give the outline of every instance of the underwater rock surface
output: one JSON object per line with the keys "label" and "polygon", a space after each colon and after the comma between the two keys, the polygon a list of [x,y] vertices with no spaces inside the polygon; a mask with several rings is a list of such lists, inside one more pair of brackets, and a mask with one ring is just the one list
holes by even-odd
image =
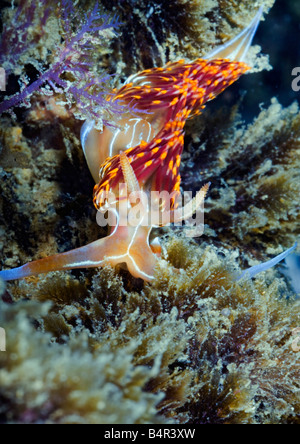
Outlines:
{"label": "underwater rock surface", "polygon": [[[300,326],[299,303],[292,280],[279,268],[269,270],[250,280],[235,281],[243,269],[264,261],[290,247],[300,236],[300,116],[298,103],[283,107],[276,98],[265,104],[253,122],[245,123],[239,106],[242,99],[233,97],[227,102],[209,108],[187,125],[182,170],[183,189],[195,190],[208,181],[212,183],[205,209],[205,231],[203,236],[193,240],[186,238],[184,229],[165,228],[158,230],[163,243],[163,259],[157,267],[155,280],[151,285],[134,278],[124,270],[103,269],[54,273],[6,284],[1,283],[0,326],[6,330],[6,352],[0,352],[0,423],[71,423],[138,424],[142,423],[241,424],[300,423],[300,370],[297,332]],[[78,113],[69,113],[61,102],[60,94],[46,99],[34,94],[28,109],[15,109],[15,115],[2,114],[0,124],[0,226],[1,268],[11,268],[35,259],[78,247],[105,235],[105,230],[97,226],[92,199],[93,181],[84,160],[79,139]],[[170,10],[164,1],[136,2],[128,0],[120,2],[101,0],[100,5],[104,13],[117,14],[122,24],[118,35],[109,35],[99,53],[99,70],[117,74],[111,83],[120,84],[132,72],[182,58],[194,58],[204,54],[214,46],[232,37],[246,25],[258,6],[264,4],[266,13],[275,1],[245,1],[241,7],[231,0],[174,1]],[[19,68],[26,62],[28,76],[31,63],[49,62],[49,54],[40,47],[32,47],[24,53]],[[43,45],[50,48],[59,41],[59,19],[53,17],[45,28]],[[253,46],[250,57],[258,71],[269,67],[268,57],[259,55],[259,47]],[[81,1],[80,6],[85,9],[94,5],[93,1]],[[37,16],[31,32],[39,34]],[[8,20],[9,11],[3,10],[2,20]],[[261,26],[267,26],[268,15]]]}

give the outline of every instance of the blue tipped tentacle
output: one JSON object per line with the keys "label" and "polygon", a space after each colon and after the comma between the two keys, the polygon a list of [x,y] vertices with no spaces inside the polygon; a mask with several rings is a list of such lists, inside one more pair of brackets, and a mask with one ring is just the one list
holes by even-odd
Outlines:
{"label": "blue tipped tentacle", "polygon": [[290,248],[285,251],[277,256],[268,261],[261,264],[256,265],[245,270],[244,269],[243,273],[236,279],[239,280],[246,276],[250,278],[252,278],[262,271],[265,271],[271,268],[276,265],[283,260],[294,251],[297,247],[297,242],[296,242],[293,247]]}
{"label": "blue tipped tentacle", "polygon": [[27,276],[28,275],[25,266],[21,266],[13,269],[4,270],[0,271],[0,279],[4,280],[5,281],[16,280],[21,279]]}

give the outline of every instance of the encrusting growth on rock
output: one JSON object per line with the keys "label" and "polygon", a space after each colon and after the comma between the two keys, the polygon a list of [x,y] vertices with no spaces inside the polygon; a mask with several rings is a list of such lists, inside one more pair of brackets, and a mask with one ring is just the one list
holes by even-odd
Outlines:
{"label": "encrusting growth on rock", "polygon": [[[150,90],[145,103],[163,100],[162,85],[157,84],[157,66],[179,70],[191,60],[202,58],[238,35],[262,5],[265,14],[275,1],[174,0],[167,9],[163,1],[100,1],[98,12],[118,15],[120,36],[107,31],[92,54],[96,76],[117,73],[101,85],[102,98],[109,110],[115,109],[114,94],[125,94],[117,112],[107,113],[101,106],[98,123],[89,112],[81,133],[76,116],[83,118],[83,109],[77,109],[74,97],[57,91],[47,98],[36,93],[30,97],[31,108],[14,108],[15,115],[1,114],[0,131],[0,226],[1,270],[13,269],[22,264],[109,238],[106,228],[96,225],[92,197],[93,187],[111,178],[110,185],[115,188],[113,173],[136,197],[152,189],[152,176],[164,187],[193,190],[196,197],[184,210],[174,202],[170,210],[175,218],[191,214],[205,197],[205,232],[199,239],[186,237],[188,227],[154,226],[149,241],[147,258],[154,257],[155,268],[151,282],[138,279],[119,265],[34,276],[5,284],[0,278],[0,327],[6,330],[6,352],[0,352],[0,419],[1,423],[92,424],[299,424],[299,299],[295,298],[295,283],[289,259],[284,274],[279,266],[267,269],[249,279],[247,269],[266,268],[270,260],[291,248],[299,236],[299,204],[300,132],[299,109],[297,103],[285,108],[274,98],[269,106],[265,105],[252,123],[243,123],[237,105],[214,112],[209,106],[202,115],[186,120],[183,155],[165,164],[165,175],[158,175],[160,142],[148,158],[143,143],[139,150],[129,152],[131,139],[138,147],[143,140],[149,145],[159,135],[168,123],[163,117],[175,108],[156,102],[154,118],[137,107],[124,109],[127,100],[141,93],[130,88],[145,86],[135,75],[124,85],[125,78],[135,72],[152,71]],[[53,43],[59,53],[65,43],[55,10],[50,20],[45,21],[43,34],[35,13],[28,29],[28,37],[40,36],[40,42],[25,48],[22,61],[8,77],[8,96],[19,91],[15,81],[23,70],[30,85],[39,75],[31,64],[48,69],[53,61]],[[258,55],[259,47],[252,46],[242,63],[259,69],[267,67],[266,57]],[[103,137],[103,158],[90,156],[97,137]],[[2,6],[7,26],[15,10]],[[73,86],[75,79],[66,72],[62,80]],[[131,200],[132,209],[145,208],[136,200]],[[78,14],[69,32],[78,30]],[[293,253],[288,257],[295,266],[298,256]],[[88,14],[86,2],[80,2],[80,9]],[[178,112],[185,100],[178,94]],[[31,2],[20,1],[27,12]],[[174,151],[181,134],[174,135]],[[104,163],[108,156],[116,166]],[[180,166],[181,184],[177,181]],[[24,23],[22,12],[18,24]],[[208,58],[203,64],[213,65]],[[38,3],[42,9],[46,0]]]}

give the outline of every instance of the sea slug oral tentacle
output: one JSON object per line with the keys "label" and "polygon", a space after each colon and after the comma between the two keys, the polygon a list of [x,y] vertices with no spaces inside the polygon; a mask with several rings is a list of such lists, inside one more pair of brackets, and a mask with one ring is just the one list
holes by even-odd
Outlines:
{"label": "sea slug oral tentacle", "polygon": [[290,248],[285,251],[277,256],[266,262],[261,264],[256,265],[245,270],[243,272],[236,280],[240,280],[245,277],[253,278],[255,276],[259,273],[267,270],[278,264],[280,262],[289,256],[297,247],[297,242],[296,242],[293,247]]}
{"label": "sea slug oral tentacle", "polygon": [[66,270],[80,268],[100,267],[106,262],[105,260],[106,252],[111,249],[111,241],[110,236],[103,239],[98,240],[86,246],[64,253],[57,254],[52,256],[28,263],[20,267],[8,270],[4,270],[0,271],[0,278],[6,281],[25,278],[25,277],[32,276],[59,270]]}

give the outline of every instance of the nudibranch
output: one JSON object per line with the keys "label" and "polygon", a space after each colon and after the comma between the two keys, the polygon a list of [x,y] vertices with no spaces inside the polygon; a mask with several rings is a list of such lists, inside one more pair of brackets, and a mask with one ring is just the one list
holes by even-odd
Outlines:
{"label": "nudibranch", "polygon": [[[89,168],[97,184],[94,190],[94,203],[99,212],[113,214],[109,235],[90,244],[71,251],[35,261],[14,269],[0,271],[0,277],[4,280],[19,279],[52,271],[125,264],[133,276],[149,281],[153,279],[159,253],[159,249],[156,243],[150,244],[149,236],[153,227],[185,220],[193,215],[201,207],[210,184],[205,185],[189,203],[179,207],[180,189],[180,175],[179,171],[184,140],[184,126],[188,118],[201,112],[207,102],[213,99],[249,69],[244,60],[261,17],[261,8],[250,25],[232,40],[213,51],[205,57],[190,63],[183,60],[162,67],[147,70],[132,76],[128,80],[119,90],[114,90],[106,99],[128,105],[128,113],[120,120],[115,122],[118,127],[114,130],[105,127],[101,133],[95,129],[93,121],[88,121],[82,126],[81,141]],[[152,209],[149,204],[148,197],[151,192],[167,192],[171,197],[169,202],[158,197],[155,203],[158,215],[158,222],[153,222],[150,216]],[[135,212],[130,210],[139,211],[138,221],[133,221]]]}

